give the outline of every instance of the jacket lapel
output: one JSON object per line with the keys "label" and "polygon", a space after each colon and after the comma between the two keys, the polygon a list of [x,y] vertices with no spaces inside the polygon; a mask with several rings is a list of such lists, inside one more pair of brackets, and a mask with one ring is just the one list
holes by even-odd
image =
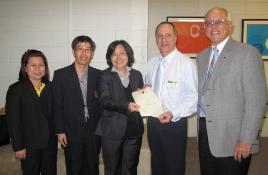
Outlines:
{"label": "jacket lapel", "polygon": [[136,76],[132,73],[132,69],[131,69],[129,77],[129,83],[132,91],[136,91],[137,89],[138,84],[137,79],[138,81],[137,77],[134,77]]}
{"label": "jacket lapel", "polygon": [[39,97],[38,96],[35,90],[33,85],[30,80],[26,80],[24,84],[24,90],[25,88],[24,92],[28,94],[28,96],[34,99],[34,100],[38,100]]}
{"label": "jacket lapel", "polygon": [[93,68],[89,66],[88,69],[87,85],[87,104],[88,102],[89,97],[92,97],[93,96],[97,98],[97,94],[96,89],[97,84],[95,83],[97,83],[96,78],[97,78],[96,73],[95,73]]}
{"label": "jacket lapel", "polygon": [[70,83],[71,82],[70,84],[74,85],[73,86],[74,91],[78,93],[73,93],[75,94],[79,94],[78,99],[79,97],[79,99],[82,103],[83,104],[84,104],[83,99],[82,92],[80,87],[79,80],[75,67],[74,63],[70,66],[70,70],[68,78]]}
{"label": "jacket lapel", "polygon": [[206,77],[207,71],[208,70],[209,62],[211,51],[212,49],[210,48],[212,47],[208,48],[201,59],[199,61],[200,63],[199,70],[200,68],[199,72],[200,76],[201,77],[203,78],[199,80],[199,85],[200,83],[199,89],[202,90],[203,85],[205,77]]}
{"label": "jacket lapel", "polygon": [[232,49],[233,42],[232,38],[229,38],[229,39],[223,49],[219,57],[219,58],[216,63],[213,70],[212,76],[210,81],[212,82],[213,81],[221,74],[224,74],[226,70],[227,71],[229,64],[230,66],[229,61],[231,61],[230,57],[228,56]]}

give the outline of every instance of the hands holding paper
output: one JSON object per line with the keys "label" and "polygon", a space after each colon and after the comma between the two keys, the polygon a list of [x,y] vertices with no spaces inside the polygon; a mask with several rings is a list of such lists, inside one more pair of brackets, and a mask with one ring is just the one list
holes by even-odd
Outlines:
{"label": "hands holding paper", "polygon": [[149,85],[147,86],[141,90],[133,92],[132,95],[136,103],[132,104],[129,104],[129,109],[131,112],[130,108],[131,106],[131,109],[136,111],[137,109],[141,114],[143,116],[147,116],[158,117],[161,123],[169,123],[171,120],[173,116],[171,112],[164,112],[163,105],[160,99],[156,96],[152,90]]}
{"label": "hands holding paper", "polygon": [[133,92],[132,95],[136,103],[140,106],[139,111],[141,114],[141,116],[150,116],[157,117],[163,113],[164,113],[163,106],[160,100],[154,93],[151,89],[151,88],[148,87],[141,90]]}

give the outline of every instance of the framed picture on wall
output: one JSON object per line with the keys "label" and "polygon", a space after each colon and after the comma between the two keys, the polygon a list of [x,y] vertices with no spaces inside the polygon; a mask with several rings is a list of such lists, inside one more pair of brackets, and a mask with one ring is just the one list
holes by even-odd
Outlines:
{"label": "framed picture on wall", "polygon": [[249,44],[257,48],[260,52],[264,60],[268,61],[268,19],[242,19],[242,42]]}
{"label": "framed picture on wall", "polygon": [[181,52],[193,58],[196,57],[197,53],[210,46],[211,44],[209,39],[205,36],[204,23],[204,18],[202,17],[182,17],[168,16],[167,19],[168,22],[172,22],[175,26],[178,34],[177,43],[177,49]]}

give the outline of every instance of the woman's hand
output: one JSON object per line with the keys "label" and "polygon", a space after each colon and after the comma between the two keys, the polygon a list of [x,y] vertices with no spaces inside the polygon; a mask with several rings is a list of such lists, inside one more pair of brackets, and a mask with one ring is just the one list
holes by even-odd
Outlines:
{"label": "woman's hand", "polygon": [[21,160],[26,158],[26,149],[25,149],[15,152],[15,157],[16,159],[20,159]]}
{"label": "woman's hand", "polygon": [[139,112],[139,107],[141,107],[137,104],[133,102],[130,102],[128,106],[128,110],[131,112]]}
{"label": "woman's hand", "polygon": [[57,134],[58,140],[59,143],[64,147],[68,146],[67,145],[67,138],[65,134],[66,133],[60,133],[62,134]]}

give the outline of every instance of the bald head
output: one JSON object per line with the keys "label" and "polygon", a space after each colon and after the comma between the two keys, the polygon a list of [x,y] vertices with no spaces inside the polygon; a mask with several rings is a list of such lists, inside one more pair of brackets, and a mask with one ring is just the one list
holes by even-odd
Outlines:
{"label": "bald head", "polygon": [[223,16],[225,16],[227,20],[231,21],[231,18],[229,13],[227,9],[220,7],[214,7],[210,9],[209,9],[205,15],[205,19],[207,19],[207,18],[211,13],[215,12],[219,12],[223,14],[225,15]]}

